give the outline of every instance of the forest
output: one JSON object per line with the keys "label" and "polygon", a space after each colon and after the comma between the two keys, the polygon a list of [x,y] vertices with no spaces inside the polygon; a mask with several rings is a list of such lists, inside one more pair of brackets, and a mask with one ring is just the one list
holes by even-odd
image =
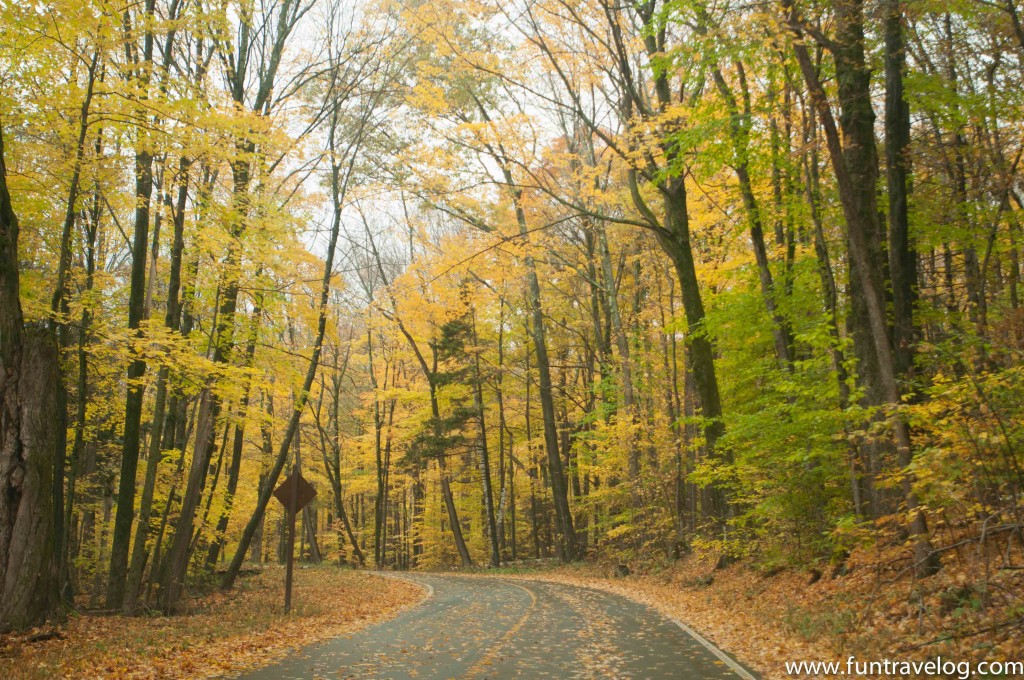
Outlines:
{"label": "forest", "polygon": [[1021,259],[1024,246],[1024,10],[1016,0],[628,0],[382,0],[370,4],[339,0],[0,0],[0,630],[28,629],[78,608],[174,614],[191,591],[232,588],[247,567],[285,559],[286,516],[271,493],[296,465],[319,493],[299,515],[297,559],[390,570],[465,569],[545,560],[665,565],[695,554],[759,569],[844,573],[852,555],[870,553],[920,582],[940,574],[963,547],[984,564],[971,587],[1019,628],[1024,554],[1024,321]]}

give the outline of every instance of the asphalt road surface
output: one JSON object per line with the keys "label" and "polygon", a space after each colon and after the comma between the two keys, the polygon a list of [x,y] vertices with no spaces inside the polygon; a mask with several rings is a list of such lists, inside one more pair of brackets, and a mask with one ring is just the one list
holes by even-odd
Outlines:
{"label": "asphalt road surface", "polygon": [[612,678],[706,680],[753,677],[720,651],[713,650],[671,620],[645,606],[619,596],[595,590],[552,583],[506,579],[413,574],[403,577],[427,587],[432,596],[395,618],[347,635],[307,647],[290,657],[242,677],[248,680],[286,680],[294,678],[377,678],[437,680],[456,678]]}

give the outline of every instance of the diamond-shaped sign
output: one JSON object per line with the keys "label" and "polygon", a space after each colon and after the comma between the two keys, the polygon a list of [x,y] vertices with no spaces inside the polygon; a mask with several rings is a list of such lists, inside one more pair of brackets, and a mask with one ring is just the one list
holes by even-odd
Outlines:
{"label": "diamond-shaped sign", "polygon": [[[289,512],[297,512],[307,505],[316,495],[316,490],[296,469],[276,488],[273,494]],[[297,485],[295,478],[298,474]]]}

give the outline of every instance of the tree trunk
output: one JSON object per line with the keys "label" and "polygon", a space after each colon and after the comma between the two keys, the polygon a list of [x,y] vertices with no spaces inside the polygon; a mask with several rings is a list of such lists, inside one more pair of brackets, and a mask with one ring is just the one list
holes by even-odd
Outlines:
{"label": "tree trunk", "polygon": [[[140,501],[140,516],[130,561],[123,609],[128,613],[134,613],[137,609],[143,574],[148,555],[147,542],[149,535],[157,473],[162,457],[163,431],[170,367],[162,366],[158,372],[150,444],[144,480],[143,492]],[[178,330],[181,304],[179,299],[184,238],[185,209],[186,205],[189,161],[183,157],[179,162],[178,194],[173,216],[174,235],[170,263],[168,294],[164,324],[172,333]]]}
{"label": "tree trunk", "polygon": [[[909,426],[896,410],[901,402],[894,355],[887,322],[883,274],[878,246],[882,236],[875,199],[877,168],[870,91],[870,73],[864,59],[863,11],[862,0],[844,0],[836,4],[837,24],[837,46],[835,58],[841,110],[842,139],[836,126],[827,97],[812,64],[806,44],[796,41],[793,46],[812,101],[821,116],[847,226],[851,274],[851,295],[854,307],[851,316],[862,339],[860,352],[874,364],[862,377],[867,382],[869,397],[895,411],[891,416],[899,465],[906,470],[912,460]],[[915,536],[915,567],[919,577],[934,574],[940,565],[930,546],[925,518],[913,490],[913,477],[909,472],[901,476],[902,493],[910,516],[910,533]],[[791,0],[783,0],[791,29],[800,37],[800,22]]]}
{"label": "tree trunk", "polygon": [[914,346],[916,341],[913,314],[917,293],[917,254],[910,240],[909,229],[910,111],[904,97],[903,74],[905,66],[905,50],[902,30],[903,0],[886,0],[884,5],[885,69],[886,96],[885,103],[885,143],[888,195],[889,230],[888,235],[888,259],[893,301],[893,336],[895,367],[898,376],[907,379],[912,377]]}
{"label": "tree trunk", "polygon": [[611,256],[605,226],[602,222],[596,220],[593,226],[595,231],[602,276],[604,298],[616,346],[619,352],[620,372],[622,387],[622,417],[629,422],[628,447],[628,473],[630,480],[636,481],[640,473],[640,452],[636,432],[637,421],[629,341],[624,328],[616,294],[615,277],[612,267]]}
{"label": "tree trunk", "polygon": [[[471,567],[473,563],[466,544],[455,505],[446,463],[445,455],[443,452],[437,457],[442,495],[453,537],[463,567]],[[433,373],[428,373],[427,377],[430,384],[430,398],[432,413],[432,423],[435,437],[441,439],[444,435],[441,429],[441,421],[440,412]]]}
{"label": "tree trunk", "polygon": [[[318,321],[316,339],[308,365],[302,388],[294,404],[283,439],[276,458],[268,473],[266,485],[259,494],[256,507],[240,538],[239,545],[221,583],[223,589],[231,588],[243,563],[250,544],[258,526],[262,524],[263,516],[273,490],[284,466],[291,443],[297,432],[301,415],[307,402],[309,393],[314,381],[323,347],[327,323],[327,310],[330,291],[330,283],[333,272],[335,254],[341,223],[341,203],[335,194],[335,208],[322,281],[318,309]],[[337,181],[333,184],[337,190]]]}
{"label": "tree trunk", "polygon": [[[76,391],[76,407],[74,437],[67,479],[67,491],[64,526],[66,533],[70,531],[76,498],[76,487],[79,471],[83,466],[83,459],[85,455],[85,436],[87,405],[89,393],[88,378],[88,353],[86,348],[91,339],[92,312],[88,305],[84,305],[81,313],[77,347],[78,369]],[[97,239],[100,221],[100,191],[98,183],[95,187],[86,232],[85,257],[85,290],[88,294],[93,290],[95,279]],[[69,581],[62,585],[62,596],[69,601],[73,600],[73,590],[74,570],[69,567],[75,552],[69,539],[64,546],[65,554],[65,568]],[[102,131],[97,134],[95,145],[96,156],[100,157],[102,148]]]}
{"label": "tree trunk", "polygon": [[[474,399],[479,421],[481,448],[481,470],[485,511],[489,533],[489,539],[491,550],[490,562],[492,567],[500,566],[500,556],[497,525],[494,506],[489,453],[487,443],[485,412],[483,397],[483,387],[480,366],[480,355],[478,350],[474,355],[475,384]],[[475,347],[479,347],[474,314],[473,319],[473,339]]]}
{"label": "tree trunk", "polygon": [[20,300],[19,260],[18,242],[19,228],[8,187],[2,134],[0,130],[0,542],[0,631],[25,628],[40,624],[62,613],[59,591],[59,560],[56,516],[62,517],[63,508],[54,508],[53,489],[55,460],[64,457],[65,410],[60,395],[59,356],[54,335],[44,328],[25,331]]}
{"label": "tree trunk", "polygon": [[182,593],[192,544],[195,515],[200,502],[206,474],[212,450],[215,445],[215,430],[220,408],[219,400],[207,389],[202,393],[195,435],[195,446],[184,493],[182,497],[180,513],[168,553],[160,569],[160,589],[158,593],[158,601],[161,609],[168,614],[172,613]]}
{"label": "tree trunk", "polygon": [[[695,389],[700,403],[701,415],[706,423],[704,430],[706,453],[709,457],[716,457],[715,443],[724,432],[721,401],[715,369],[713,345],[704,327],[705,311],[697,277],[691,244],[685,189],[680,179],[674,188],[663,193],[667,233],[658,233],[659,243],[672,259],[680,285],[681,296],[687,325],[685,341]],[[715,484],[705,491],[710,506],[704,511],[717,520],[724,520],[728,510],[724,492]]]}
{"label": "tree trunk", "polygon": [[[748,143],[751,121],[750,97],[746,85],[746,79],[741,63],[737,61],[737,69],[740,73],[742,96],[742,108],[717,65],[712,74],[717,89],[725,104],[730,117],[729,132],[733,150],[732,166],[737,177],[744,206],[747,214],[751,243],[754,251],[762,293],[766,308],[773,321],[772,330],[777,357],[782,367],[792,371],[792,333],[787,321],[778,310],[776,287],[771,270],[765,241],[762,214],[754,190],[749,171],[749,154]],[[781,201],[781,182],[778,177],[777,164],[773,164],[773,183]],[[702,22],[698,29],[702,35],[706,35],[705,14],[702,10],[699,17]]]}
{"label": "tree trunk", "polygon": [[[206,560],[207,567],[211,568],[216,565],[219,554],[223,549],[226,539],[225,535],[233,506],[234,498],[237,489],[244,443],[245,419],[247,415],[252,386],[250,381],[241,397],[236,416],[237,420],[234,428],[231,458],[229,464],[226,491],[223,508],[218,518],[213,539],[210,544]],[[258,332],[263,314],[263,295],[258,295],[250,324],[249,335],[245,351],[244,365],[246,369],[252,369],[258,336]]]}
{"label": "tree trunk", "polygon": [[[122,608],[125,596],[130,542],[134,513],[136,478],[140,446],[140,429],[144,391],[143,379],[146,368],[145,360],[137,355],[128,366],[122,456],[106,598],[106,607],[113,609]],[[138,137],[135,159],[135,199],[134,228],[128,311],[128,331],[138,334],[145,315],[146,261],[148,246],[151,198],[153,187],[153,157],[146,145],[149,134],[140,126],[137,131]],[[150,23],[154,14],[155,0],[146,0],[141,24],[145,26],[142,64],[136,64],[138,70],[135,76],[144,93],[148,89],[153,58],[154,37]],[[139,110],[142,117],[149,118],[144,110]]]}

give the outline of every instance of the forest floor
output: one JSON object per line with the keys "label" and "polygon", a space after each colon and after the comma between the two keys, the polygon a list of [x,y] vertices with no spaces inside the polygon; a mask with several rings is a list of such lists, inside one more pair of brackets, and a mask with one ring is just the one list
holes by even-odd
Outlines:
{"label": "forest floor", "polygon": [[[267,565],[260,573],[241,579],[235,589],[227,593],[218,592],[188,600],[184,614],[173,616],[149,616],[131,617],[85,612],[71,615],[66,624],[54,630],[34,631],[15,636],[0,636],[0,677],[9,680],[32,680],[46,678],[202,678],[224,676],[267,664],[302,646],[361,628],[394,615],[426,597],[426,590],[409,582],[333,566],[299,567],[295,570],[292,615],[283,616],[284,568]],[[54,633],[60,636],[34,642],[29,639]]]}
{"label": "forest floor", "polygon": [[716,570],[714,560],[690,556],[668,567],[639,569],[627,577],[615,578],[614,566],[586,563],[564,566],[509,567],[497,571],[509,577],[567,583],[612,592],[643,603],[686,624],[768,680],[793,677],[825,677],[787,673],[786,662],[837,661],[845,668],[850,655],[858,661],[923,661],[939,658],[957,663],[1024,661],[1024,605],[1024,573],[1017,567],[1005,568],[972,550],[946,553],[942,572],[925,580],[916,580],[895,552],[856,553],[847,562],[846,575],[794,570],[764,573],[740,563]]}

